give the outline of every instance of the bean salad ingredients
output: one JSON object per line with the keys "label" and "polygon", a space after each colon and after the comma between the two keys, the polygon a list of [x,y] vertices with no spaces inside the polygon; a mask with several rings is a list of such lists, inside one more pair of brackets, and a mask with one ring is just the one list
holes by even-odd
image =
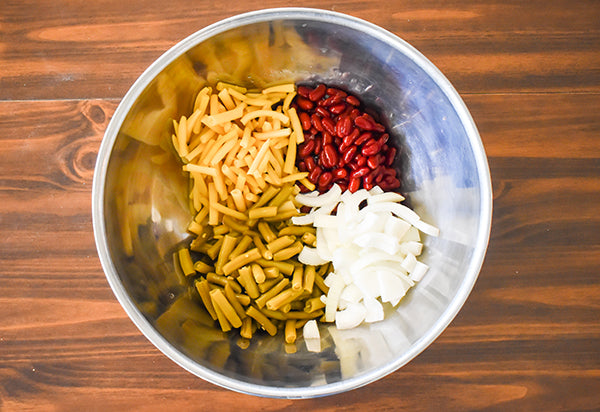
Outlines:
{"label": "bean salad ingredients", "polygon": [[299,118],[304,134],[304,142],[298,146],[297,163],[300,172],[308,172],[308,180],[315,185],[320,193],[330,190],[334,183],[339,185],[342,191],[348,190],[353,193],[362,188],[369,190],[377,185],[386,192],[400,189],[400,179],[393,165],[398,150],[389,143],[389,134],[385,127],[366,111],[359,98],[338,88],[326,86],[322,83],[313,88],[305,85],[297,87],[297,95],[291,106],[297,109]]}

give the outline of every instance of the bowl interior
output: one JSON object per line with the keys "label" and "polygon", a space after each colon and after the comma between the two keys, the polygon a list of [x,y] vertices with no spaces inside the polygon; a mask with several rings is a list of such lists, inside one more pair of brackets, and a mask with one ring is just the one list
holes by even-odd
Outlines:
{"label": "bowl interior", "polygon": [[[113,290],[134,322],[161,351],[194,374],[234,390],[269,396],[302,397],[336,393],[366,384],[402,366],[419,353],[439,335],[462,306],[477,277],[488,240],[491,210],[489,170],[477,131],[460,97],[436,68],[405,42],[370,24],[334,13],[296,9],[251,13],[213,25],[193,35],[166,53],[142,75],[117,109],[102,144],[95,179],[94,220],[100,256]],[[187,179],[170,147],[171,119],[189,115],[195,93],[205,84],[214,84],[218,79],[254,88],[284,81],[309,82],[323,81],[358,94],[368,104],[385,115],[394,143],[403,150],[396,165],[403,178],[403,193],[423,219],[441,228],[439,238],[426,238],[422,260],[431,267],[427,275],[382,322],[347,331],[321,324],[322,352],[308,352],[301,338],[295,345],[284,345],[281,336],[257,335],[246,350],[238,347],[238,335],[218,332],[174,268],[172,254],[180,243],[190,240],[186,228],[191,218],[187,205]],[[189,317],[196,320],[199,327],[191,331],[181,325]],[[162,315],[171,305],[178,305],[178,315],[166,318]]]}

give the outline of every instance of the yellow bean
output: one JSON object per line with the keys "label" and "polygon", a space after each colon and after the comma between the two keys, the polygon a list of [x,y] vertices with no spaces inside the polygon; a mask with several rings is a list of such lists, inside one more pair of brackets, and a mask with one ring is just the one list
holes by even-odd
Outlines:
{"label": "yellow bean", "polygon": [[277,310],[299,297],[303,290],[297,290],[290,288],[279,293],[273,297],[269,299],[266,303],[266,307],[271,310]]}
{"label": "yellow bean", "polygon": [[271,336],[275,336],[277,332],[277,328],[263,313],[253,306],[250,306],[246,311],[247,315],[257,321]]}
{"label": "yellow bean", "polygon": [[253,236],[253,241],[260,254],[263,258],[267,260],[271,260],[273,257],[272,253],[268,250],[260,238],[258,234]]}
{"label": "yellow bean", "polygon": [[240,331],[240,336],[247,339],[251,339],[253,335],[253,322],[251,317],[248,316],[243,319],[242,320],[242,325]]}
{"label": "yellow bean", "polygon": [[290,226],[286,226],[281,229],[278,233],[279,237],[287,235],[291,235],[301,237],[305,234],[308,233],[316,234],[316,229],[311,226],[296,226],[292,225]]}
{"label": "yellow bean", "polygon": [[253,208],[248,211],[248,218],[251,219],[256,219],[273,217],[277,215],[277,207],[275,206],[266,206],[268,207]]}
{"label": "yellow bean", "polygon": [[189,276],[196,273],[193,262],[190,255],[189,249],[185,248],[181,248],[183,249],[179,249],[178,254],[180,266],[185,276]]}
{"label": "yellow bean", "polygon": [[224,289],[224,294],[227,299],[238,315],[242,319],[246,317],[245,311],[244,310],[236,295],[236,293],[228,282]]}
{"label": "yellow bean", "polygon": [[259,249],[255,248],[235,257],[225,264],[223,266],[223,272],[227,275],[247,264],[252,262],[260,258],[260,254]]}
{"label": "yellow bean", "polygon": [[249,235],[244,235],[233,251],[230,254],[230,259],[232,259],[237,256],[245,252],[252,243],[252,239]]}
{"label": "yellow bean", "polygon": [[316,274],[316,270],[315,266],[310,265],[306,265],[304,269],[303,284],[304,288],[307,292],[312,293]]}
{"label": "yellow bean", "polygon": [[206,274],[212,271],[214,271],[214,267],[200,260],[194,263],[194,269],[198,272],[204,274]]}
{"label": "yellow bean", "polygon": [[259,297],[260,295],[257,285],[251,272],[251,267],[245,266],[239,269],[239,274],[238,281],[245,287],[246,291],[250,298],[255,299]]}
{"label": "yellow bean", "polygon": [[290,319],[285,321],[285,340],[287,344],[295,342],[296,338],[296,328],[295,326],[296,320]]}
{"label": "yellow bean", "polygon": [[222,245],[219,252],[217,261],[215,264],[215,270],[217,274],[223,274],[223,266],[229,259],[231,253],[235,247],[239,239],[235,237],[228,234],[224,236]]}
{"label": "yellow bean", "polygon": [[210,315],[213,320],[217,320],[217,316],[213,306],[212,301],[209,294],[210,290],[207,280],[203,279],[203,280],[195,282],[196,288],[206,309]]}
{"label": "yellow bean", "polygon": [[325,303],[319,298],[321,297],[316,297],[309,299],[305,302],[305,306],[303,310],[308,313],[311,313],[316,311],[325,307]]}
{"label": "yellow bean", "polygon": [[251,266],[252,272],[255,280],[257,284],[261,284],[262,283],[266,280],[266,276],[261,266],[255,263],[254,262]]}
{"label": "yellow bean", "polygon": [[278,283],[284,278],[280,273],[276,278],[265,280],[265,282],[258,284],[258,288],[261,293],[264,293],[270,289]]}
{"label": "yellow bean", "polygon": [[210,292],[210,295],[213,301],[213,306],[220,309],[227,320],[233,327],[237,328],[241,327],[242,323],[240,318],[231,304],[227,299],[224,294],[220,289],[215,289]]}
{"label": "yellow bean", "polygon": [[255,299],[255,302],[258,308],[262,308],[266,305],[267,301],[279,294],[289,283],[289,279],[285,278],[280,281],[274,286],[270,289]]}
{"label": "yellow bean", "polygon": [[279,251],[273,255],[273,260],[275,261],[279,261],[286,260],[300,253],[304,247],[301,242],[297,241],[293,244],[293,245],[285,249]]}
{"label": "yellow bean", "polygon": [[266,246],[269,251],[274,254],[275,253],[291,245],[295,242],[296,238],[293,236],[291,236],[287,235],[289,236],[284,236],[276,238],[276,239],[269,242]]}
{"label": "yellow bean", "polygon": [[257,225],[259,232],[263,238],[264,239],[269,243],[273,241],[277,238],[277,236],[272,230],[270,226],[267,222],[261,221]]}
{"label": "yellow bean", "polygon": [[303,292],[303,278],[304,266],[297,266],[294,270],[292,277],[292,289],[296,290],[297,291]]}

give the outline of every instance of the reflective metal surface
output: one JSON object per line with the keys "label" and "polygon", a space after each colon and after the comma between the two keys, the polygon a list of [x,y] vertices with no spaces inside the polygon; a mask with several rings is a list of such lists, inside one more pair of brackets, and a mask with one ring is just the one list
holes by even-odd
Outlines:
{"label": "reflective metal surface", "polygon": [[[95,235],[100,258],[113,292],[136,325],[162,352],[193,374],[233,390],[265,396],[302,398],[338,393],[367,384],[401,367],[427,347],[446,328],[463,304],[476,281],[485,253],[491,222],[491,183],[485,154],[475,126],[462,100],[442,74],[416,50],[395,36],[371,24],[340,14],[312,9],[277,9],[245,14],[214,24],[188,37],[159,58],[132,86],[112,118],[99,152],[93,185],[93,214]],[[431,268],[427,275],[382,322],[343,332],[321,324],[322,353],[309,353],[301,340],[293,347],[285,346],[281,337],[257,336],[246,350],[238,347],[236,334],[225,335],[214,329],[173,268],[172,251],[188,237],[185,229],[191,217],[187,205],[187,180],[170,148],[170,119],[189,114],[194,94],[205,84],[214,84],[218,79],[256,88],[282,81],[324,81],[356,93],[371,105],[386,113],[396,144],[404,148],[398,166],[403,177],[403,192],[423,219],[440,227],[440,238],[426,238],[423,259]],[[191,331],[181,325],[185,317],[196,318],[198,327]],[[166,319],[160,315],[175,304],[179,314]]]}

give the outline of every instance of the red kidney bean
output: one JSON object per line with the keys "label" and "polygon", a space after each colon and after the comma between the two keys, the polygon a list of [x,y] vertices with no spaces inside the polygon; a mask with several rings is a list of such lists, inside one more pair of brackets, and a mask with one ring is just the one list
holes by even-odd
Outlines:
{"label": "red kidney bean", "polygon": [[320,138],[315,138],[315,141],[314,154],[318,156],[320,154],[322,147],[322,139]]}
{"label": "red kidney bean", "polygon": [[337,182],[337,183],[340,188],[342,192],[346,191],[348,187],[347,183],[340,181],[341,182]]}
{"label": "red kidney bean", "polygon": [[325,130],[331,134],[335,134],[336,130],[336,125],[333,120],[327,117],[321,118],[321,122]]}
{"label": "red kidney bean", "polygon": [[314,150],[316,143],[315,145],[315,140],[309,140],[299,146],[298,151],[299,156],[304,159],[308,157]]}
{"label": "red kidney bean", "polygon": [[341,102],[345,99],[344,98],[338,95],[333,95],[324,100],[319,101],[318,104],[321,106],[328,107]]}
{"label": "red kidney bean", "polygon": [[365,166],[367,158],[361,154],[358,154],[355,158],[355,163],[360,167]]}
{"label": "red kidney bean", "polygon": [[329,118],[331,115],[327,109],[323,107],[319,106],[315,108],[315,113],[319,114],[322,118],[326,118],[325,117]]}
{"label": "red kidney bean", "polygon": [[348,167],[350,171],[354,171],[360,168],[361,166],[355,162],[351,162],[346,166]]}
{"label": "red kidney bean", "polygon": [[354,143],[355,144],[358,146],[359,146],[371,139],[372,139],[372,133],[368,132],[363,132],[363,133],[359,135],[359,136]]}
{"label": "red kidney bean", "polygon": [[347,93],[340,89],[331,87],[329,88],[327,88],[327,94],[331,96],[331,95],[335,95],[343,97],[347,97]]}
{"label": "red kidney bean", "polygon": [[298,164],[298,168],[300,172],[306,172],[307,170],[306,164],[305,161],[300,161]]}
{"label": "red kidney bean", "polygon": [[348,185],[348,190],[352,193],[356,192],[360,187],[361,181],[361,179],[359,178],[351,178]]}
{"label": "red kidney bean", "polygon": [[396,148],[394,147],[390,147],[387,152],[385,156],[385,160],[384,162],[386,166],[391,167],[395,158],[396,154]]}
{"label": "red kidney bean", "polygon": [[345,165],[350,163],[355,157],[358,147],[353,145],[348,148],[342,155],[342,159],[341,165]]}
{"label": "red kidney bean", "polygon": [[362,177],[367,175],[371,170],[370,168],[366,167],[360,167],[360,168],[354,171],[350,174],[350,178],[351,180],[355,178],[362,178]]}
{"label": "red kidney bean", "polygon": [[329,132],[325,131],[323,131],[322,135],[323,143],[324,145],[328,144],[332,144],[334,141],[333,137]]}
{"label": "red kidney bean", "polygon": [[[380,141],[382,146],[386,144],[389,139],[389,134],[387,133],[383,133],[385,134],[382,134],[379,140]],[[387,151],[387,148],[386,149]]]}
{"label": "red kidney bean", "polygon": [[364,189],[369,190],[370,190],[374,187],[374,183],[372,178],[369,176],[371,176],[370,174],[363,177],[363,181],[362,181]]}
{"label": "red kidney bean", "polygon": [[[310,122],[315,129],[320,132],[321,132],[324,130],[319,116],[315,113],[310,116]],[[305,114],[307,113],[303,113],[301,114]],[[302,127],[304,128],[304,124]]]}
{"label": "red kidney bean", "polygon": [[350,111],[350,116],[353,122],[354,122],[355,119],[361,115],[361,113],[359,109],[358,109],[355,108]]}
{"label": "red kidney bean", "polygon": [[316,166],[313,170],[313,171],[309,173],[308,178],[312,183],[316,183],[318,180],[318,179],[322,172],[322,168],[320,166]]}
{"label": "red kidney bean", "polygon": [[314,104],[309,100],[300,96],[296,96],[296,102],[298,105],[298,107],[305,111],[307,111],[311,110],[314,106]]}
{"label": "red kidney bean", "polygon": [[363,117],[361,116],[354,118],[354,122],[356,126],[363,130],[372,130],[371,125],[371,123]]}
{"label": "red kidney bean", "polygon": [[304,162],[305,164],[306,169],[308,172],[312,172],[316,166],[316,164],[314,158],[311,156],[307,156],[309,157],[306,157]]}
{"label": "red kidney bean", "polygon": [[315,102],[322,99],[325,94],[327,90],[326,86],[323,84],[319,84],[316,88],[309,93],[308,97],[311,101]]}
{"label": "red kidney bean", "polygon": [[297,86],[297,94],[305,98],[308,98],[311,91],[311,90],[309,87],[301,85],[303,86]]}
{"label": "red kidney bean", "polygon": [[374,156],[374,155],[378,153],[380,149],[380,145],[378,141],[373,139],[365,143],[361,150],[361,154],[366,157]]}
{"label": "red kidney bean", "polygon": [[324,172],[319,176],[318,181],[318,185],[321,186],[326,186],[333,181],[333,176],[331,172]]}
{"label": "red kidney bean", "polygon": [[332,144],[325,144],[323,147],[324,161],[324,165],[329,168],[331,168],[337,166],[338,162],[338,155],[336,150]]}
{"label": "red kidney bean", "polygon": [[311,126],[311,117],[305,112],[300,112],[298,116],[302,126],[303,130],[310,130]]}
{"label": "red kidney bean", "polygon": [[367,162],[367,166],[371,168],[372,169],[376,169],[379,165],[380,163],[379,156],[376,155],[368,157]]}
{"label": "red kidney bean", "polygon": [[329,112],[335,115],[341,114],[341,113],[345,111],[346,108],[346,104],[342,103],[341,103],[329,107]]}
{"label": "red kidney bean", "polygon": [[360,105],[360,101],[355,96],[349,95],[346,98],[346,102],[351,105],[354,106],[358,106]]}
{"label": "red kidney bean", "polygon": [[341,167],[340,168],[334,169],[333,173],[332,173],[335,180],[345,179],[348,175],[348,171],[345,168]]}
{"label": "red kidney bean", "polygon": [[340,117],[337,122],[335,128],[336,135],[342,138],[348,135],[352,132],[352,122],[349,116],[343,116],[345,117]]}
{"label": "red kidney bean", "polygon": [[360,132],[357,128],[353,129],[351,133],[344,137],[343,140],[342,144],[345,146],[349,146],[354,143],[354,142],[358,137],[360,133]]}

